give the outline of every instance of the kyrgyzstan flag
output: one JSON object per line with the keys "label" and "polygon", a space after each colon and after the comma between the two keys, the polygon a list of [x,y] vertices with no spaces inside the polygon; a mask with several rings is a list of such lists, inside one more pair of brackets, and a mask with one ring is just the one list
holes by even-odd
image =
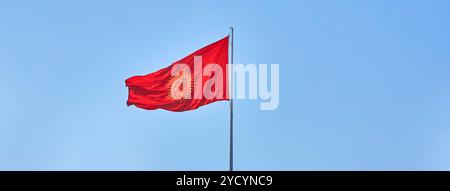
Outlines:
{"label": "kyrgyzstan flag", "polygon": [[150,110],[157,109],[162,109],[179,112],[196,109],[201,106],[217,101],[225,100],[229,100],[228,91],[228,52],[229,36],[196,51],[167,67],[150,74],[142,76],[134,76],[126,80],[126,85],[129,90],[127,105],[134,105],[137,107]]}

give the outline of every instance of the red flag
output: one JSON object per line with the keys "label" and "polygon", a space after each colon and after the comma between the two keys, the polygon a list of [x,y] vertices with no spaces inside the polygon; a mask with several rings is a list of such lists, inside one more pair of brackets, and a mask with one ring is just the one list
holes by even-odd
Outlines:
{"label": "red flag", "polygon": [[184,111],[196,109],[201,106],[217,101],[225,100],[229,100],[228,93],[228,74],[227,70],[228,58],[228,42],[229,38],[228,36],[203,48],[198,50],[191,54],[167,67],[150,74],[143,76],[134,76],[126,80],[126,85],[129,90],[127,105],[134,105],[140,108],[151,110],[159,108],[172,111]]}

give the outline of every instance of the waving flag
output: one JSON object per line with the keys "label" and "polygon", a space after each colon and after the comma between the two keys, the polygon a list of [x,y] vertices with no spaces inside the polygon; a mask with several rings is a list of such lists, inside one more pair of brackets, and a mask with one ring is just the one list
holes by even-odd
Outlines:
{"label": "waving flag", "polygon": [[229,100],[228,91],[228,70],[227,66],[228,62],[228,52],[229,36],[196,51],[167,67],[150,74],[142,76],[134,76],[126,80],[126,85],[129,91],[127,105],[134,105],[137,107],[150,110],[157,109],[162,109],[179,112],[196,109],[201,106],[218,101],[225,100]]}

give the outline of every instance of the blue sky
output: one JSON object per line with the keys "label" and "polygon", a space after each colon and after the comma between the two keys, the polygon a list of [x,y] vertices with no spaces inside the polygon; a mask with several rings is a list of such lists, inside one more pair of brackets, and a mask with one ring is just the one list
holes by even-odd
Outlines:
{"label": "blue sky", "polygon": [[235,106],[235,169],[243,170],[450,170],[450,15],[450,2],[442,0],[412,0],[272,1],[66,1],[19,1],[0,1],[0,170],[228,170],[228,102],[217,102],[194,111],[178,113],[161,110],[149,111],[126,106],[127,90],[123,81],[130,76],[151,73],[228,34],[228,26],[235,26],[235,63],[280,64],[280,107],[274,111],[259,111],[259,100],[237,100]]}

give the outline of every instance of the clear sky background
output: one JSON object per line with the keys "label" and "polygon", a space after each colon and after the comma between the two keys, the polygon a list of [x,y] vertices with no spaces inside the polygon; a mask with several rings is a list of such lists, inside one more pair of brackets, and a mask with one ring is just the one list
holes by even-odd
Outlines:
{"label": "clear sky background", "polygon": [[65,1],[10,1],[0,0],[0,170],[228,170],[228,102],[218,102],[193,111],[177,113],[160,110],[149,111],[126,106],[127,92],[124,80],[130,76],[150,73],[168,65],[194,51],[227,35],[229,26],[235,26],[235,63],[280,64],[280,107],[274,111],[259,111],[259,100],[237,100],[235,106],[235,169],[240,170],[450,170],[450,2],[443,0],[373,0],[247,1],[93,1],[89,0]]}

